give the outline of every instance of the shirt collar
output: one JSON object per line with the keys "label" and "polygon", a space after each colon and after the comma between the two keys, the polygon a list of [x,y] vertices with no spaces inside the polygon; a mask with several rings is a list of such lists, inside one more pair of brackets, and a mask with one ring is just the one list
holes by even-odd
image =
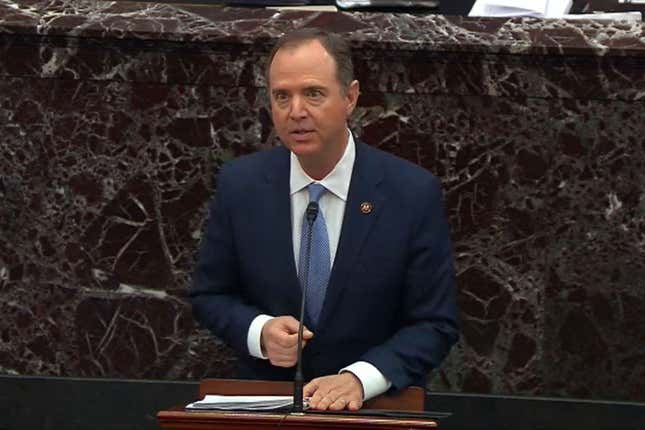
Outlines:
{"label": "shirt collar", "polygon": [[335,195],[344,201],[347,200],[348,191],[355,159],[355,143],[350,130],[348,140],[344,153],[341,158],[329,174],[319,181],[312,179],[303,169],[299,162],[298,158],[292,153],[290,155],[290,195],[294,194],[306,187],[313,182],[317,182],[324,186],[327,190]]}

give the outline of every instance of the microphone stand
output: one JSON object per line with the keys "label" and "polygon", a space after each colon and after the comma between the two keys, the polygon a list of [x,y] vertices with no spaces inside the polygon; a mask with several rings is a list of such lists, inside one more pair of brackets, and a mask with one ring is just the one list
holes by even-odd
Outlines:
{"label": "microphone stand", "polygon": [[304,270],[303,278],[302,295],[299,324],[297,346],[297,364],[294,381],[294,396],[293,413],[301,414],[304,412],[303,395],[304,378],[302,368],[302,343],[305,311],[306,295],[308,284],[308,276],[309,272],[311,248],[313,224],[317,216],[319,208],[317,202],[310,202],[306,209],[306,217],[309,228],[307,233],[307,237]]}

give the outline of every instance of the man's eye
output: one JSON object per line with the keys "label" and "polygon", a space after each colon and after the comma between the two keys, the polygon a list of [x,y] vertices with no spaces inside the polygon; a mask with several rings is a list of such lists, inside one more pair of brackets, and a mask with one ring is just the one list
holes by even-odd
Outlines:
{"label": "man's eye", "polygon": [[283,102],[287,100],[288,100],[288,95],[284,93],[277,93],[275,94],[274,95],[274,99],[279,102]]}
{"label": "man's eye", "polygon": [[307,95],[309,97],[314,98],[318,98],[322,96],[322,92],[320,90],[316,89],[311,89],[313,90],[308,90]]}

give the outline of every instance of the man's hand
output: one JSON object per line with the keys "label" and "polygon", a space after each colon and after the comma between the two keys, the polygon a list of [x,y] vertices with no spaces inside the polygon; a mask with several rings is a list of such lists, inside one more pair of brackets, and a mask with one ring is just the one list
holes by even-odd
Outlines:
{"label": "man's hand", "polygon": [[[297,347],[299,322],[294,318],[290,316],[283,316],[273,318],[264,324],[261,334],[261,345],[263,352],[268,358],[272,365],[280,367],[293,367],[297,362]],[[306,344],[306,341],[313,337],[313,333],[303,326],[303,348]]]}
{"label": "man's hand", "polygon": [[310,397],[309,404],[311,408],[319,410],[341,410],[346,408],[354,411],[360,409],[363,403],[363,389],[362,384],[358,378],[351,372],[344,372],[340,374],[327,376],[314,379],[305,386],[303,390],[305,397]]}

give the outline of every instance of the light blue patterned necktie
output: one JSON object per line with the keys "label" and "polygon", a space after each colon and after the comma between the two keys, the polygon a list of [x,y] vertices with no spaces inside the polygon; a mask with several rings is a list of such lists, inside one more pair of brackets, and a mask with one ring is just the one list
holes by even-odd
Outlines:
{"label": "light blue patterned necktie", "polygon": [[[309,222],[307,221],[306,210],[303,219],[299,257],[299,270],[298,275],[301,285],[304,286],[304,278],[307,274],[308,281],[306,295],[306,309],[312,323],[316,325],[322,308],[330,275],[330,254],[329,239],[324,217],[319,207],[318,213],[312,226],[311,239],[310,262],[308,270],[305,266],[307,259],[307,243],[309,231]],[[317,183],[311,183],[308,187],[310,202],[319,202],[320,197],[326,192],[325,187]]]}

